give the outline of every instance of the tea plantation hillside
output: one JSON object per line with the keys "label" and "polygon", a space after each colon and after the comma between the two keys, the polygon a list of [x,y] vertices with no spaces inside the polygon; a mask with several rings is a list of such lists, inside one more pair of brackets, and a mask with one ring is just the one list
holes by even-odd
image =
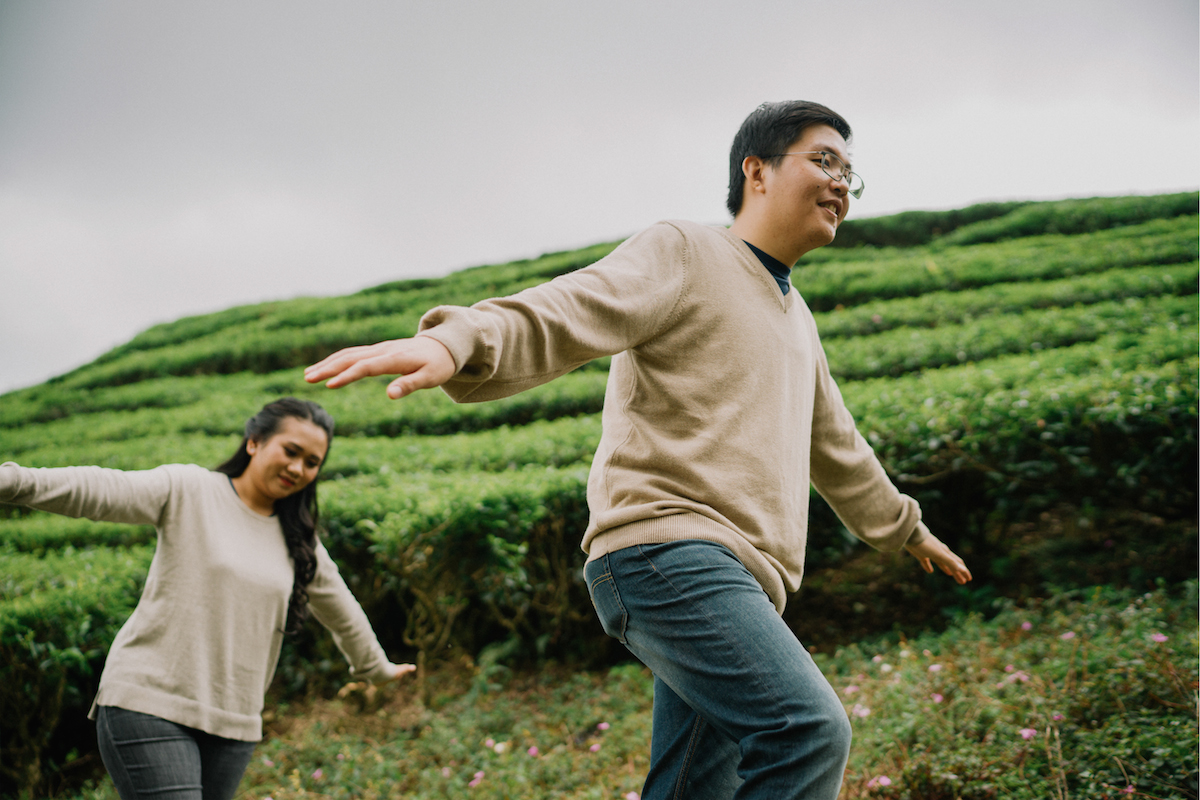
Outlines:
{"label": "tea plantation hillside", "polygon": [[[802,259],[791,278],[813,311],[846,402],[898,485],[921,500],[927,522],[967,559],[977,580],[965,589],[865,551],[822,503],[813,503],[807,588],[834,620],[788,618],[808,643],[903,625],[918,631],[957,609],[986,609],[997,595],[1022,598],[1098,582],[1139,587],[1194,577],[1197,468],[1198,195],[1191,194],[1002,204],[846,222],[836,244]],[[133,470],[179,461],[215,466],[234,450],[243,421],[267,401],[286,394],[316,399],[339,423],[320,488],[324,538],[391,654],[427,665],[464,651],[482,662],[542,657],[597,664],[619,657],[594,621],[581,576],[578,543],[587,518],[584,491],[606,379],[605,359],[510,400],[456,407],[437,391],[389,402],[380,379],[333,391],[304,384],[300,368],[343,346],[411,335],[427,308],[516,292],[596,261],[617,246],[613,243],[507,264],[468,269],[440,279],[397,281],[343,297],[300,299],[240,307],[153,327],[80,369],[37,386],[0,396],[0,458],[33,467],[90,464]],[[136,603],[154,548],[153,529],[68,519],[0,505],[0,792],[31,790],[93,745],[85,718],[109,643]],[[286,647],[274,692],[324,691],[346,675],[328,635],[305,635]]]}

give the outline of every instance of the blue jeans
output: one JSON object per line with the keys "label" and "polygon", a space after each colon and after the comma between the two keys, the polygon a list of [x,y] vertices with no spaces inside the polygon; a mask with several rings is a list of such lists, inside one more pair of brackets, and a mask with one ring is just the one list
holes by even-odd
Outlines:
{"label": "blue jeans", "polygon": [[650,768],[642,793],[643,800],[738,798],[836,800],[849,752],[851,730],[847,715],[837,695],[747,569],[725,546],[700,539],[623,548],[586,564],[585,576],[603,628],[653,671],[655,678]]}
{"label": "blue jeans", "polygon": [[102,760],[122,800],[229,800],[235,793],[257,743],[222,738],[157,717],[116,707],[100,706],[97,711],[97,734]]}

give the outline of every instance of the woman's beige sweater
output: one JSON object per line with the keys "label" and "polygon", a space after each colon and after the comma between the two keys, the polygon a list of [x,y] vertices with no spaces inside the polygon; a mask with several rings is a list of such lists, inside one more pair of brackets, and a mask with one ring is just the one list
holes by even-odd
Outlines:
{"label": "woman's beige sweater", "polygon": [[[192,465],[168,465],[145,471],[123,471],[93,467],[29,469],[8,462],[0,467],[0,500],[74,517],[157,526],[157,546],[138,605],[116,636],[108,655],[91,715],[100,704],[153,715],[225,738],[250,741],[261,740],[263,697],[276,669],[293,581],[293,567],[278,518],[257,515],[240,500],[226,475]],[[377,682],[390,678],[391,666],[365,615],[322,545],[318,543],[316,576],[307,588],[312,615],[330,630],[356,676]]]}
{"label": "woman's beige sweater", "polygon": [[588,495],[591,518],[581,544],[591,559],[631,545],[697,538],[723,543],[740,558],[782,613],[788,592],[797,591],[803,574],[810,481],[855,535],[877,549],[893,551],[927,536],[916,501],[898,492],[854,424],[828,368],[812,314],[802,299],[803,285],[785,295],[746,244],[724,229],[675,221],[660,223],[631,238],[598,263],[509,297],[483,301],[469,308],[441,306],[422,317],[420,335],[433,337],[450,349],[459,372],[443,389],[458,402],[483,401],[508,396],[553,379],[600,356],[613,355],[604,404],[602,437],[589,474]]}

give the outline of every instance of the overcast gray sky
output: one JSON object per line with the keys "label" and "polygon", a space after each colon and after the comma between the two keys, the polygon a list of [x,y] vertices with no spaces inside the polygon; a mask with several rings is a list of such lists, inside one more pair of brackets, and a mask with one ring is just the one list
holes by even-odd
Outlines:
{"label": "overcast gray sky", "polygon": [[1042,199],[1195,189],[1200,183],[1200,14],[1195,0],[1008,0],[1004,2],[739,0],[682,2],[545,0],[402,2],[75,0],[0,0],[0,392],[32,384],[82,364],[154,323],[261,300],[346,293],[396,278],[426,276],[619,238],[665,217],[723,224],[728,146],[741,120],[762,100],[812,99],[838,109],[854,126],[853,159],[867,186],[851,217],[961,206],[990,199]]}

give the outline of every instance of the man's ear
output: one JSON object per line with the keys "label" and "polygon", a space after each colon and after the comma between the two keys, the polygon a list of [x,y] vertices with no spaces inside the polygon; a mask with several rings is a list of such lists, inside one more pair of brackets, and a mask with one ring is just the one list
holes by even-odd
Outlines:
{"label": "man's ear", "polygon": [[766,162],[760,157],[752,155],[744,158],[742,164],[742,171],[745,178],[744,194],[747,195],[752,192],[761,194],[764,190],[765,176],[768,166]]}

